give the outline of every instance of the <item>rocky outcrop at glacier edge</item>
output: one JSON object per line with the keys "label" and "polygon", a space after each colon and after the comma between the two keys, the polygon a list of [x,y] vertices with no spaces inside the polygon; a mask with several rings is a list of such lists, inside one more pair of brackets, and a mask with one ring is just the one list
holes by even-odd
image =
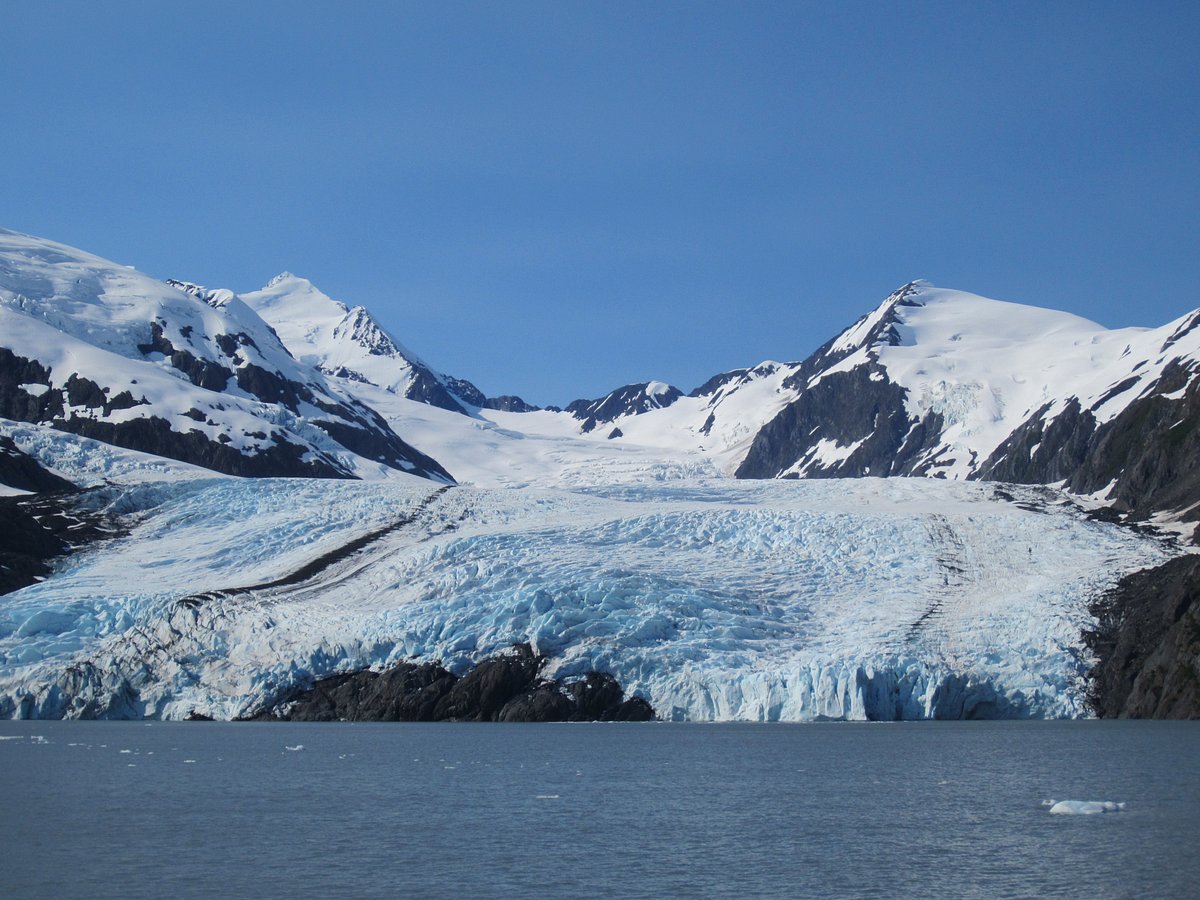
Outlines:
{"label": "rocky outcrop at glacier edge", "polygon": [[1099,716],[1113,718],[1200,719],[1200,556],[1190,555],[1128,576],[1091,606],[1098,625],[1086,634],[1088,646],[1099,659],[1090,674],[1089,702]]}
{"label": "rocky outcrop at glacier edge", "polygon": [[528,644],[516,644],[511,650],[484,660],[459,678],[436,662],[403,662],[383,671],[366,670],[323,678],[308,688],[295,690],[251,718],[261,720],[314,721],[465,721],[488,722],[647,721],[654,718],[654,709],[641,697],[626,698],[618,682],[609,674],[592,672],[566,683],[538,677],[547,659],[534,653]]}

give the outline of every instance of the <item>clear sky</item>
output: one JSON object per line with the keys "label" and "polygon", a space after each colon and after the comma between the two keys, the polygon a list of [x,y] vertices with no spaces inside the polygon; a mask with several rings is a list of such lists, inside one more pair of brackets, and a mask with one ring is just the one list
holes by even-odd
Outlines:
{"label": "clear sky", "polygon": [[912,277],[1004,299],[1069,310],[1110,326],[1163,324],[1200,303],[1200,3],[572,2],[531,3],[15,2],[1,2],[0,225],[81,247],[149,272],[246,292],[284,269],[306,276],[336,298],[364,306],[437,369],[543,405],[601,395],[621,384],[658,378],[690,389],[717,372],[767,359],[798,360]]}

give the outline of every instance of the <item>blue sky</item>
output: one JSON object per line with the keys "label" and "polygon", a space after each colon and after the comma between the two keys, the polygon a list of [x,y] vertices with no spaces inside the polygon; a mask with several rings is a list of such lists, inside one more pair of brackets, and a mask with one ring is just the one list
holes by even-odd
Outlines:
{"label": "blue sky", "polygon": [[601,395],[620,384],[657,378],[690,389],[718,371],[771,359],[799,359],[915,276],[999,298],[1070,310],[1110,326],[1163,324],[1200,304],[1200,3],[980,3],[234,3],[0,3],[0,32],[5,33],[0,225],[76,245],[158,275],[251,291],[285,268],[308,277],[329,294],[371,309],[401,340],[441,370],[543,404]]}

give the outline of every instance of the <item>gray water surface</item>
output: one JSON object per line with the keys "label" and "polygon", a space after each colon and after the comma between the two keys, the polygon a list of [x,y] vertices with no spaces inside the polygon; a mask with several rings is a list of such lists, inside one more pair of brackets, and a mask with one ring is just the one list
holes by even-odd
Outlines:
{"label": "gray water surface", "polygon": [[[479,897],[484,896],[1073,897],[1200,897],[1200,722],[1020,722],[781,725],[627,725],[301,724],[0,722],[0,888],[9,897]],[[1092,816],[1051,816],[1044,799],[1115,800],[1128,804],[1124,812]]]}

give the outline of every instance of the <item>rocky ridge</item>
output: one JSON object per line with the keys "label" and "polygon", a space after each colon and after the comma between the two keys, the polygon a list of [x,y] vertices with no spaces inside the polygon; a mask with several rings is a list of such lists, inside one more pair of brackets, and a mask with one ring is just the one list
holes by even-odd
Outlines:
{"label": "rocky ridge", "polygon": [[538,676],[547,659],[534,653],[529,644],[517,644],[508,652],[483,660],[460,678],[436,662],[403,662],[383,671],[365,670],[322,678],[309,687],[292,692],[252,717],[256,720],[319,721],[379,721],[556,722],[579,721],[646,721],[654,718],[654,709],[640,697],[625,698],[617,680],[607,673],[591,672],[582,678],[565,683]]}

